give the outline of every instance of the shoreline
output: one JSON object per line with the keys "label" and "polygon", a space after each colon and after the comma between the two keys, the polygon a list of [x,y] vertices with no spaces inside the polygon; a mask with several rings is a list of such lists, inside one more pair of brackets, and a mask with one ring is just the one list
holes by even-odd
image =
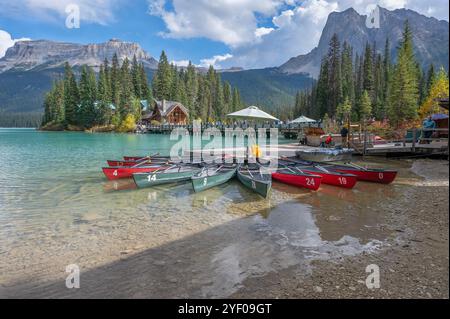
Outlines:
{"label": "shoreline", "polygon": [[[389,224],[385,229],[391,233],[387,243],[382,249],[372,253],[343,258],[333,263],[326,261],[314,261],[312,275],[308,277],[298,273],[295,266],[276,273],[271,273],[263,277],[250,279],[244,283],[245,287],[230,297],[235,298],[287,298],[304,299],[327,298],[393,298],[397,299],[410,298],[449,298],[449,245],[448,238],[449,228],[448,161],[419,160],[413,162],[411,171],[423,177],[423,181],[411,185],[410,192],[405,194],[397,204],[387,206]],[[364,283],[368,275],[365,270],[369,264],[377,264],[380,269],[380,289],[368,289]]]}
{"label": "shoreline", "polygon": [[[82,290],[69,291],[62,284],[66,275],[61,264],[58,271],[32,281],[15,281],[0,285],[0,293],[6,297],[43,298],[184,298],[350,298],[445,298],[448,294],[448,230],[448,161],[419,160],[407,162],[409,167],[395,184],[388,188],[368,183],[355,193],[332,188],[324,188],[323,193],[297,192],[293,196],[284,185],[275,186],[277,195],[270,204],[264,201],[234,202],[219,192],[212,192],[208,201],[217,201],[217,211],[203,211],[200,216],[209,218],[199,223],[186,225],[185,217],[204,210],[204,194],[194,195],[192,210],[183,214],[170,205],[168,216],[156,212],[156,218],[150,220],[147,215],[150,211],[142,210],[135,228],[125,229],[119,246],[99,246],[98,258],[91,261],[83,250],[76,261],[86,270],[82,272]],[[363,285],[367,276],[365,269],[370,263],[379,265],[381,273],[381,289],[369,290]],[[305,237],[307,248],[304,256],[302,247],[284,243],[286,234],[292,241],[298,228],[314,230],[313,237]],[[148,229],[148,223],[164,230],[158,245]],[[360,191],[370,196],[368,201],[350,213],[342,208],[360,204]],[[95,221],[98,216],[85,215],[78,226],[89,229],[89,220]],[[307,254],[326,254],[337,249],[337,254],[331,253],[329,258],[308,258]],[[386,201],[371,202],[380,195],[369,195],[376,190],[386,195]],[[292,233],[273,233],[276,229],[267,225],[281,226]],[[435,213],[427,215],[426,211],[430,195],[433,200],[432,206]],[[230,203],[234,209],[219,215],[224,203]],[[410,175],[418,170],[422,173],[427,172],[428,179]],[[340,254],[340,249],[356,249],[354,253]],[[322,198],[319,204],[312,212],[310,207]],[[331,195],[330,202],[323,201],[323,197]],[[65,264],[61,255],[57,263]],[[390,191],[403,196],[389,195]],[[167,241],[165,236],[175,236]],[[182,197],[191,202],[190,196]],[[106,227],[103,221],[99,227]],[[83,233],[76,233],[77,239]],[[440,196],[434,195],[438,189]],[[300,206],[307,211],[299,211]],[[351,242],[359,238],[361,242]]]}

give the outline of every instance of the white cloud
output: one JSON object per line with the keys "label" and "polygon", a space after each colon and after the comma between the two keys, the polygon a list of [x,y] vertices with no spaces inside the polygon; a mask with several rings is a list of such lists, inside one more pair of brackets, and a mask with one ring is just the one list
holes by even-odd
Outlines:
{"label": "white cloud", "polygon": [[[172,0],[172,4],[173,10],[166,10],[167,0],[149,0],[149,10],[150,14],[161,17],[165,23],[168,30],[162,35],[173,38],[185,38],[204,37],[213,40],[222,42],[232,47],[237,47],[256,40],[261,33],[267,31],[258,27],[257,15],[269,17],[275,15],[280,6],[286,3],[286,0],[202,0]],[[293,0],[288,0],[289,3],[293,3]]]}
{"label": "white cloud", "polygon": [[0,58],[4,57],[8,48],[13,47],[16,42],[21,41],[28,41],[31,40],[27,38],[13,39],[12,39],[11,35],[7,32],[3,30],[0,30]]}
{"label": "white cloud", "polygon": [[80,17],[81,21],[103,25],[113,22],[115,20],[114,11],[120,3],[125,3],[125,0],[16,0],[2,3],[2,13],[6,15],[11,13],[22,18],[29,16],[43,20],[52,20],[59,19],[63,24],[67,15],[65,11],[67,6],[71,4],[79,5],[80,11]]}
{"label": "white cloud", "polygon": [[273,17],[273,23],[276,28],[271,32],[263,37],[258,43],[250,43],[231,50],[234,57],[226,62],[226,67],[235,66],[241,66],[247,68],[255,68],[271,66],[277,66],[285,62],[291,57],[306,53],[316,46],[320,38],[321,34],[329,13],[338,9],[338,2],[328,2],[324,0],[305,0],[301,6],[288,10],[286,10]]}
{"label": "white cloud", "polygon": [[435,0],[431,1],[413,0],[382,0],[378,1],[368,0],[305,0],[295,7],[281,12],[273,17],[272,21],[275,29],[261,37],[260,41],[246,43],[232,49],[233,58],[226,61],[225,67],[240,66],[247,68],[256,68],[280,65],[292,57],[307,53],[317,45],[329,14],[334,11],[342,11],[352,7],[361,14],[366,14],[368,10],[374,3],[391,10],[402,8],[408,8],[428,16],[432,15],[438,18],[448,20],[448,0]]}
{"label": "white cloud", "polygon": [[188,60],[172,60],[170,63],[180,67],[186,67],[188,66],[190,61]]}
{"label": "white cloud", "polygon": [[261,27],[255,30],[255,37],[257,38],[261,38],[261,37],[270,33],[275,29],[273,28]]}
{"label": "white cloud", "polygon": [[206,59],[202,59],[200,65],[202,67],[207,67],[212,66],[217,69],[218,69],[222,68],[220,64],[217,63],[222,62],[230,59],[234,56],[230,54],[225,54],[223,55],[216,55],[211,58]]}

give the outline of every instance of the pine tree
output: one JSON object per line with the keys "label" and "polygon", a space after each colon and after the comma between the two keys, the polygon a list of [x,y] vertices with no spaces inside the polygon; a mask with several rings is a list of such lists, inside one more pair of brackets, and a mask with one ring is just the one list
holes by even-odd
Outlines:
{"label": "pine tree", "polygon": [[81,72],[79,87],[80,91],[80,106],[78,114],[79,123],[84,127],[87,128],[91,127],[96,124],[97,115],[96,102],[96,88],[95,75],[92,69],[87,67],[88,66],[83,66]]}
{"label": "pine tree", "polygon": [[133,87],[130,69],[130,65],[129,61],[126,57],[123,62],[120,70],[121,84],[121,89],[119,109],[120,114],[122,119],[125,119],[128,114],[134,113],[133,106],[133,100],[134,96],[133,91]]}
{"label": "pine tree", "polygon": [[346,123],[349,121],[352,109],[352,105],[350,99],[347,97],[346,97],[343,103],[340,104],[337,109],[337,115],[339,119],[345,123]]}
{"label": "pine tree", "polygon": [[317,89],[317,106],[319,111],[318,114],[321,119],[329,109],[329,91],[328,87],[329,79],[329,67],[328,59],[324,58],[322,61],[321,68],[318,80]]}
{"label": "pine tree", "polygon": [[363,85],[362,90],[368,91],[367,92],[372,101],[374,101],[374,93],[375,87],[374,82],[373,53],[372,49],[368,43],[366,45],[364,57],[363,68]]}
{"label": "pine tree", "polygon": [[328,55],[328,97],[329,101],[327,109],[327,113],[332,117],[335,115],[336,109],[339,104],[342,100],[342,89],[341,66],[341,62],[340,43],[338,39],[337,34],[334,34],[330,41]]}
{"label": "pine tree", "polygon": [[370,116],[372,113],[372,103],[369,95],[367,91],[365,90],[362,95],[361,100],[361,108],[360,113],[361,111],[361,116],[364,129],[366,126],[367,120]]}
{"label": "pine tree", "polygon": [[153,90],[154,90],[153,94],[156,98],[161,100],[165,99],[166,100],[170,100],[171,89],[172,81],[172,70],[170,66],[166,55],[164,51],[162,51],[159,62],[157,71],[153,81]]}
{"label": "pine tree", "polygon": [[206,113],[207,117],[207,121],[209,122],[213,121],[213,120],[215,116],[214,110],[215,111],[214,105],[215,107],[216,95],[216,75],[213,66],[210,66],[206,77],[206,83],[209,93],[209,97],[207,105],[207,111]]}
{"label": "pine tree", "polygon": [[133,92],[134,96],[140,98],[143,96],[142,89],[140,69],[140,67],[137,60],[136,55],[134,55],[133,58],[131,66],[131,79],[133,88]]}
{"label": "pine tree", "polygon": [[198,93],[198,83],[197,76],[195,68],[191,62],[189,62],[186,73],[186,84],[187,102],[186,107],[197,116],[195,109],[195,106]]}
{"label": "pine tree", "polygon": [[99,76],[97,87],[98,97],[98,120],[99,124],[109,124],[111,121],[112,114],[110,106],[111,101],[110,98],[110,87],[108,82],[107,67],[105,68],[105,64],[100,67]]}
{"label": "pine tree", "polygon": [[232,112],[235,112],[241,109],[241,100],[239,92],[237,88],[235,88],[233,89],[232,106]]}
{"label": "pine tree", "polygon": [[229,82],[225,82],[223,88],[223,98],[225,113],[227,114],[232,111],[232,88],[230,83]]}
{"label": "pine tree", "polygon": [[77,125],[77,111],[79,103],[79,97],[78,86],[76,81],[75,76],[68,62],[65,63],[64,86],[64,108],[65,112],[64,117],[66,123],[68,124]]}
{"label": "pine tree", "polygon": [[342,95],[344,99],[348,98],[350,102],[353,102],[355,98],[355,87],[353,69],[353,56],[352,49],[346,41],[343,45],[341,68],[342,68]]}
{"label": "pine tree", "polygon": [[393,125],[397,126],[403,121],[412,120],[417,117],[418,94],[417,65],[414,56],[412,34],[408,21],[406,20],[403,35],[398,52],[397,63],[394,69],[391,88],[388,115],[389,115],[389,119]]}
{"label": "pine tree", "polygon": [[112,63],[110,75],[110,83],[111,89],[110,87],[111,97],[112,102],[118,109],[120,102],[120,93],[121,95],[120,88],[120,66],[117,55],[115,52],[112,59]]}
{"label": "pine tree", "polygon": [[391,55],[390,42],[388,37],[385,43],[385,47],[383,59],[383,84],[382,103],[383,107],[379,111],[379,115],[380,119],[386,119],[386,112],[389,107],[389,99],[391,83],[392,72],[391,61]]}

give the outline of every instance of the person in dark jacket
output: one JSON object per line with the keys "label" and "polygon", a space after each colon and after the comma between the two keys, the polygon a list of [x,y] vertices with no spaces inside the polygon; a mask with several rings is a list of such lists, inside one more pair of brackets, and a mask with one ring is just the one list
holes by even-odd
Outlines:
{"label": "person in dark jacket", "polygon": [[349,131],[346,125],[344,126],[343,126],[340,133],[342,138],[342,145],[343,143],[344,147],[346,147],[348,143],[348,137]]}

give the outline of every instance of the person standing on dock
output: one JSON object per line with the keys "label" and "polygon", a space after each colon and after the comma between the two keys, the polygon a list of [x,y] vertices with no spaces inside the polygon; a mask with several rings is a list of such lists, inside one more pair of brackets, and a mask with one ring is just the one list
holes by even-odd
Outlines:
{"label": "person standing on dock", "polygon": [[348,137],[349,131],[347,127],[347,125],[344,125],[341,130],[340,132],[342,139],[343,148],[348,147]]}
{"label": "person standing on dock", "polygon": [[435,127],[436,129],[436,122],[433,120],[431,114],[423,123],[423,135],[424,141],[426,144],[430,144],[430,140],[428,140],[432,137]]}

